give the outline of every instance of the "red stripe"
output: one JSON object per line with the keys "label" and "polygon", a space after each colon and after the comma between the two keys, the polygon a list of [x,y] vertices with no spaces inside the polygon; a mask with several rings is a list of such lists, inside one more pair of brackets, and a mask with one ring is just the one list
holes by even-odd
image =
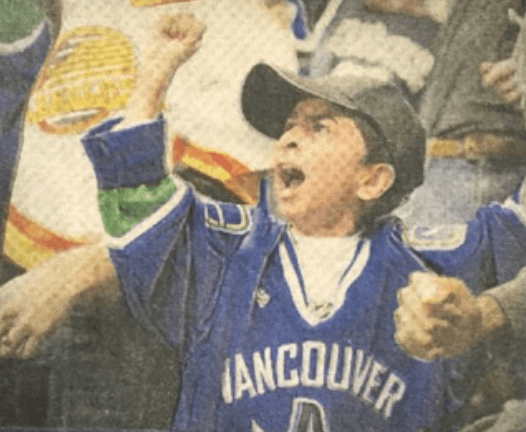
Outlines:
{"label": "red stripe", "polygon": [[35,243],[50,250],[59,251],[65,250],[83,244],[83,242],[71,240],[61,237],[44,227],[30,220],[21,213],[11,204],[9,207],[9,212],[8,221],[13,224],[14,227],[26,237]]}

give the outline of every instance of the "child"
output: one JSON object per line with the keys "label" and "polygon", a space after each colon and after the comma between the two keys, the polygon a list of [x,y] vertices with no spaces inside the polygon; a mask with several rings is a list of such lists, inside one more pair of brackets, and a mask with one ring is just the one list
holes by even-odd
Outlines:
{"label": "child", "polygon": [[[174,71],[197,50],[204,28],[191,16],[181,15],[164,21],[159,31],[154,60],[147,61],[124,121],[112,120],[92,130],[82,141],[95,169],[100,189],[99,202],[109,239],[109,253],[130,310],[139,321],[168,344],[184,350],[181,394],[172,427],[176,431],[232,430],[271,431],[412,431],[444,427],[441,418],[455,412],[470,391],[469,382],[484,358],[482,349],[477,363],[454,360],[426,362],[407,356],[395,343],[393,313],[396,307],[396,293],[411,272],[428,268],[462,278],[469,287],[487,287],[511,277],[525,262],[526,230],[513,209],[520,209],[516,199],[507,207],[484,208],[469,228],[442,232],[441,247],[416,253],[402,241],[398,225],[384,217],[423,180],[425,135],[411,108],[394,88],[373,82],[328,79],[306,80],[260,64],[247,77],[243,91],[243,113],[252,126],[277,140],[272,164],[274,197],[280,220],[271,215],[263,182],[259,205],[254,208],[223,204],[201,198],[179,179],[166,177],[163,166],[164,138],[162,118],[157,118],[165,91]],[[430,242],[430,237],[419,237],[421,247]]]}

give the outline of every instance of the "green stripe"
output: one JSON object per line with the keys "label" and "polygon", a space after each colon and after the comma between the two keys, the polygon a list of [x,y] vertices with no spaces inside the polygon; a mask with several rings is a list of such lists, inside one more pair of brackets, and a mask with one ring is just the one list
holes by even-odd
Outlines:
{"label": "green stripe", "polygon": [[43,12],[40,6],[39,0],[0,0],[0,43],[10,43],[29,35],[35,27],[43,18]]}
{"label": "green stripe", "polygon": [[176,190],[176,186],[170,178],[166,178],[155,186],[148,186],[142,185],[136,188],[123,188],[99,191],[98,196],[99,207],[105,229],[108,234],[114,237],[120,237],[130,230],[132,227],[151,215],[164,204],[167,202]]}

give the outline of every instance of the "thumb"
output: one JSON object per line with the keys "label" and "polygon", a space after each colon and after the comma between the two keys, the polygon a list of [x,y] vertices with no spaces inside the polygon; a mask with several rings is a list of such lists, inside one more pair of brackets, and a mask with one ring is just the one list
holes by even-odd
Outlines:
{"label": "thumb", "polygon": [[437,306],[453,301],[456,291],[455,287],[456,283],[456,280],[440,276],[430,273],[423,273],[417,277],[419,282],[416,286],[417,292],[422,301],[430,305]]}

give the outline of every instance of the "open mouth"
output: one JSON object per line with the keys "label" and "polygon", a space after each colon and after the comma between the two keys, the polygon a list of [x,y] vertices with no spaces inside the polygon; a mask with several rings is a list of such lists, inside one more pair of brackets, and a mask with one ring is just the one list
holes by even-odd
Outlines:
{"label": "open mouth", "polygon": [[285,188],[289,188],[296,187],[300,185],[304,182],[305,178],[305,174],[299,169],[295,167],[282,167],[279,171],[279,176]]}

